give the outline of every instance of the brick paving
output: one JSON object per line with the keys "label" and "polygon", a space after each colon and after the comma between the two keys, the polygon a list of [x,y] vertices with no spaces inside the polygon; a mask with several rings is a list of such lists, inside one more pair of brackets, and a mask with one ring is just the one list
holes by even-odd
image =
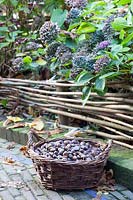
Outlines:
{"label": "brick paving", "polygon": [[[15,148],[11,149],[13,150],[8,150],[7,147],[10,143],[3,139],[0,139],[0,200],[92,200],[96,195],[96,191],[92,190],[77,191],[65,192],[56,192],[51,190],[47,190],[40,184],[32,163],[30,159],[26,158],[20,153],[19,149],[21,145],[15,144]],[[115,185],[116,190],[107,194],[103,194],[101,200],[133,200],[133,193],[123,186],[117,184],[116,187]],[[16,161],[17,166],[13,165],[9,165],[5,163],[4,162],[5,158],[11,158]]]}

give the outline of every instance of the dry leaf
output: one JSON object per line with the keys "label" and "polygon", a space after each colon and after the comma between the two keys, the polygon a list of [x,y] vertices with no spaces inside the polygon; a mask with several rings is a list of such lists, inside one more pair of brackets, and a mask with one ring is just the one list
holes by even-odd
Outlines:
{"label": "dry leaf", "polygon": [[11,126],[7,127],[7,129],[10,129],[23,127],[25,126],[25,123],[18,123],[16,124],[15,124]]}
{"label": "dry leaf", "polygon": [[26,155],[24,156],[29,157],[28,149],[27,146],[21,146],[19,150],[24,154],[22,155]]}
{"label": "dry leaf", "polygon": [[97,188],[98,191],[106,192],[109,191],[114,191],[115,180],[113,178],[113,170],[111,169],[108,171],[104,171],[104,173],[101,179],[100,180],[99,184]]}
{"label": "dry leaf", "polygon": [[43,120],[39,117],[37,119],[36,117],[32,123],[26,123],[25,126],[30,126],[28,127],[33,128],[37,130],[38,131],[39,131],[43,130],[44,126],[44,124]]}
{"label": "dry leaf", "polygon": [[15,162],[16,161],[11,158],[6,157],[4,160],[5,163],[10,164],[14,164]]}
{"label": "dry leaf", "polygon": [[7,120],[8,119],[12,122],[18,122],[23,121],[23,119],[19,117],[17,117],[7,116]]}
{"label": "dry leaf", "polygon": [[3,122],[3,127],[5,127],[12,122],[12,121],[8,119]]}

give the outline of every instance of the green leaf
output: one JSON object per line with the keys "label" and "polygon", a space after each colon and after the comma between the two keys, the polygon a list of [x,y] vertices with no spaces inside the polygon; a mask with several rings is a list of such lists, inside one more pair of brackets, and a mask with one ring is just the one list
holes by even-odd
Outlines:
{"label": "green leaf", "polygon": [[120,35],[119,37],[122,41],[124,38],[124,36],[126,32],[122,29],[120,32]]}
{"label": "green leaf", "polygon": [[68,11],[66,10],[58,9],[54,9],[51,17],[51,21],[58,24],[59,27],[61,27],[65,21],[67,17]]}
{"label": "green leaf", "polygon": [[128,11],[127,18],[127,23],[129,26],[133,24],[132,15],[130,11]]}
{"label": "green leaf", "polygon": [[99,79],[98,77],[95,82],[95,89],[98,91],[102,91],[100,92],[104,91],[105,85],[105,78]]}
{"label": "green leaf", "polygon": [[82,73],[79,77],[77,81],[78,84],[86,84],[87,83],[94,78],[94,76],[86,71],[83,72],[85,73]]}
{"label": "green leaf", "polygon": [[0,49],[9,45],[11,43],[8,42],[4,42],[6,43],[0,43]]}
{"label": "green leaf", "polygon": [[123,47],[121,46],[123,45],[113,45],[111,49],[112,54],[115,55],[120,52],[121,52]]}
{"label": "green leaf", "polygon": [[123,40],[122,45],[124,45],[131,41],[133,37],[133,32],[130,34]]}
{"label": "green leaf", "polygon": [[6,107],[8,103],[8,99],[5,99],[1,100],[1,103],[4,108],[6,108]]}
{"label": "green leaf", "polygon": [[15,7],[18,5],[18,1],[16,0],[11,0],[11,4]]}
{"label": "green leaf", "polygon": [[27,56],[23,58],[23,63],[26,64],[30,64],[32,62],[32,58],[29,56]]}
{"label": "green leaf", "polygon": [[0,28],[0,32],[9,32],[9,31],[8,27],[4,26],[6,27],[3,26],[1,27]]}
{"label": "green leaf", "polygon": [[120,0],[118,3],[118,5],[125,5],[131,2],[131,0]]}
{"label": "green leaf", "polygon": [[92,24],[88,22],[82,22],[78,29],[77,30],[77,34],[81,34],[94,32],[96,29],[96,27]]}
{"label": "green leaf", "polygon": [[40,58],[36,61],[37,64],[42,66],[46,64],[47,63],[44,59]]}
{"label": "green leaf", "polygon": [[114,22],[111,23],[113,28],[118,31],[120,31],[124,28],[128,27],[127,22],[124,18],[120,17],[119,17],[115,19]]}
{"label": "green leaf", "polygon": [[90,96],[91,92],[91,87],[85,86],[87,87],[84,87],[82,91],[83,93],[82,98],[83,102],[83,106],[86,104]]}
{"label": "green leaf", "polygon": [[126,54],[127,58],[127,61],[132,61],[133,59],[133,53],[129,54]]}
{"label": "green leaf", "polygon": [[70,24],[68,31],[70,31],[75,28],[79,26],[80,25],[79,21],[78,23]]}
{"label": "green leaf", "polygon": [[117,76],[118,76],[123,73],[119,72],[110,72],[108,73],[107,73],[103,75],[100,76],[99,79],[107,78],[111,78]]}
{"label": "green leaf", "polygon": [[1,4],[7,1],[8,0],[0,0],[0,4]]}
{"label": "green leaf", "polygon": [[133,13],[133,1],[131,1],[131,10]]}

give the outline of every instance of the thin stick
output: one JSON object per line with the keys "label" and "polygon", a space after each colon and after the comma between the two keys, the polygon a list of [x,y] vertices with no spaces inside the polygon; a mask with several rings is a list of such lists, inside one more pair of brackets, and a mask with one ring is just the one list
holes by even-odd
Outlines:
{"label": "thin stick", "polygon": [[[95,123],[101,125],[105,125],[106,123],[106,126],[112,127],[114,128],[123,130],[131,132],[132,131],[128,128],[114,123],[112,123],[105,121],[101,120],[88,117],[78,114],[74,114],[69,112],[56,110],[54,109],[49,108],[45,108],[44,109],[43,104],[37,103],[34,104],[40,106],[40,108],[46,111],[51,112],[53,113],[62,115],[78,119],[86,121]],[[32,101],[24,100],[26,99],[21,99],[21,101],[32,104],[34,103]]]}
{"label": "thin stick", "polygon": [[20,96],[24,97],[31,100],[37,101],[41,102],[40,101],[47,103],[46,102],[56,103],[58,105],[66,106],[70,108],[80,109],[85,110],[92,110],[102,112],[106,112],[117,113],[115,112],[120,113],[118,112],[123,113],[123,111],[122,111],[105,108],[98,107],[92,106],[87,106],[77,105],[61,102],[60,102],[53,100],[48,100],[40,98],[28,97],[30,96],[26,95],[20,94]]}
{"label": "thin stick", "polygon": [[73,95],[71,96],[76,95],[77,95],[81,96],[82,94],[82,92],[62,92],[48,91],[42,90],[38,89],[40,90],[32,88],[27,88],[20,86],[16,86],[16,88],[21,89],[28,90],[29,91],[36,92],[44,94],[57,95],[66,95],[64,96],[69,95]]}
{"label": "thin stick", "polygon": [[122,126],[127,126],[129,128],[133,129],[133,125],[131,125],[121,121],[108,117],[101,115],[96,115],[99,117],[105,120],[119,124],[124,125]]}
{"label": "thin stick", "polygon": [[116,109],[117,108],[118,109],[122,109],[126,110],[133,111],[133,106],[127,105],[106,105],[103,107]]}
{"label": "thin stick", "polygon": [[36,84],[47,85],[58,86],[67,87],[82,86],[85,84],[82,84],[78,85],[80,84],[76,84],[73,82],[69,82],[71,81],[67,82],[66,80],[67,83],[63,83],[55,81],[48,80],[46,81],[37,81],[29,80],[17,79],[5,78],[4,80],[4,78],[1,80],[5,81],[9,81],[20,82],[29,83]]}
{"label": "thin stick", "polygon": [[114,139],[118,140],[116,139],[121,140],[127,140],[128,142],[129,139],[122,136],[116,135],[111,135],[107,133],[99,131],[88,130],[86,131],[89,135],[90,134],[101,136],[107,138]]}
{"label": "thin stick", "polygon": [[[45,98],[47,100],[55,100],[63,102],[79,103],[81,103],[82,105],[83,101],[78,99],[62,98],[64,97],[60,98],[60,97],[49,96],[33,93],[28,92],[21,90],[18,91],[22,93],[22,94],[26,94],[30,96],[40,97],[41,98]],[[119,102],[109,101],[87,101],[86,106],[87,104],[94,105],[99,105],[114,104],[119,104]],[[15,91],[19,90],[15,88],[14,88]]]}
{"label": "thin stick", "polygon": [[114,132],[114,133],[127,138],[132,141],[133,141],[133,137],[125,134],[112,128],[104,126],[101,126],[104,128],[110,131]]}
{"label": "thin stick", "polygon": [[117,144],[122,146],[133,150],[133,145],[131,145],[121,142],[114,140],[112,141],[114,142],[112,143]]}
{"label": "thin stick", "polygon": [[133,117],[122,114],[118,113],[114,114],[119,117],[121,117],[125,119],[133,121]]}

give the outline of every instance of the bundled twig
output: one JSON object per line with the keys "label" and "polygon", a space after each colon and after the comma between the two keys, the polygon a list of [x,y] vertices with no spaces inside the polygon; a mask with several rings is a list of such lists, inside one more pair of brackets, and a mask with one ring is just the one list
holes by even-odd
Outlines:
{"label": "bundled twig", "polygon": [[[0,81],[0,99],[4,99],[4,97],[8,97],[9,101],[14,101],[19,100],[21,104],[26,105],[24,106],[32,105],[48,112],[54,113],[58,115],[64,116],[77,119],[86,121],[93,124],[97,125],[105,130],[102,131],[96,131],[88,130],[87,133],[98,135],[107,138],[111,138],[119,142],[121,140],[124,145],[126,141],[129,142],[133,141],[133,137],[131,135],[133,131],[133,127],[132,123],[133,119],[133,93],[129,92],[132,91],[132,86],[125,85],[123,88],[124,83],[122,80],[119,84],[115,82],[108,83],[109,87],[113,87],[117,85],[116,87],[122,87],[122,93],[107,93],[103,96],[99,96],[95,93],[92,93],[90,100],[87,101],[85,106],[83,106],[81,98],[82,94],[81,90],[83,85],[78,85],[73,82],[50,81],[38,81],[15,79],[3,79],[3,77]],[[56,87],[68,88],[68,91],[64,90],[56,90]],[[126,92],[124,94],[124,88],[126,88]],[[127,144],[128,148],[132,145]]]}

